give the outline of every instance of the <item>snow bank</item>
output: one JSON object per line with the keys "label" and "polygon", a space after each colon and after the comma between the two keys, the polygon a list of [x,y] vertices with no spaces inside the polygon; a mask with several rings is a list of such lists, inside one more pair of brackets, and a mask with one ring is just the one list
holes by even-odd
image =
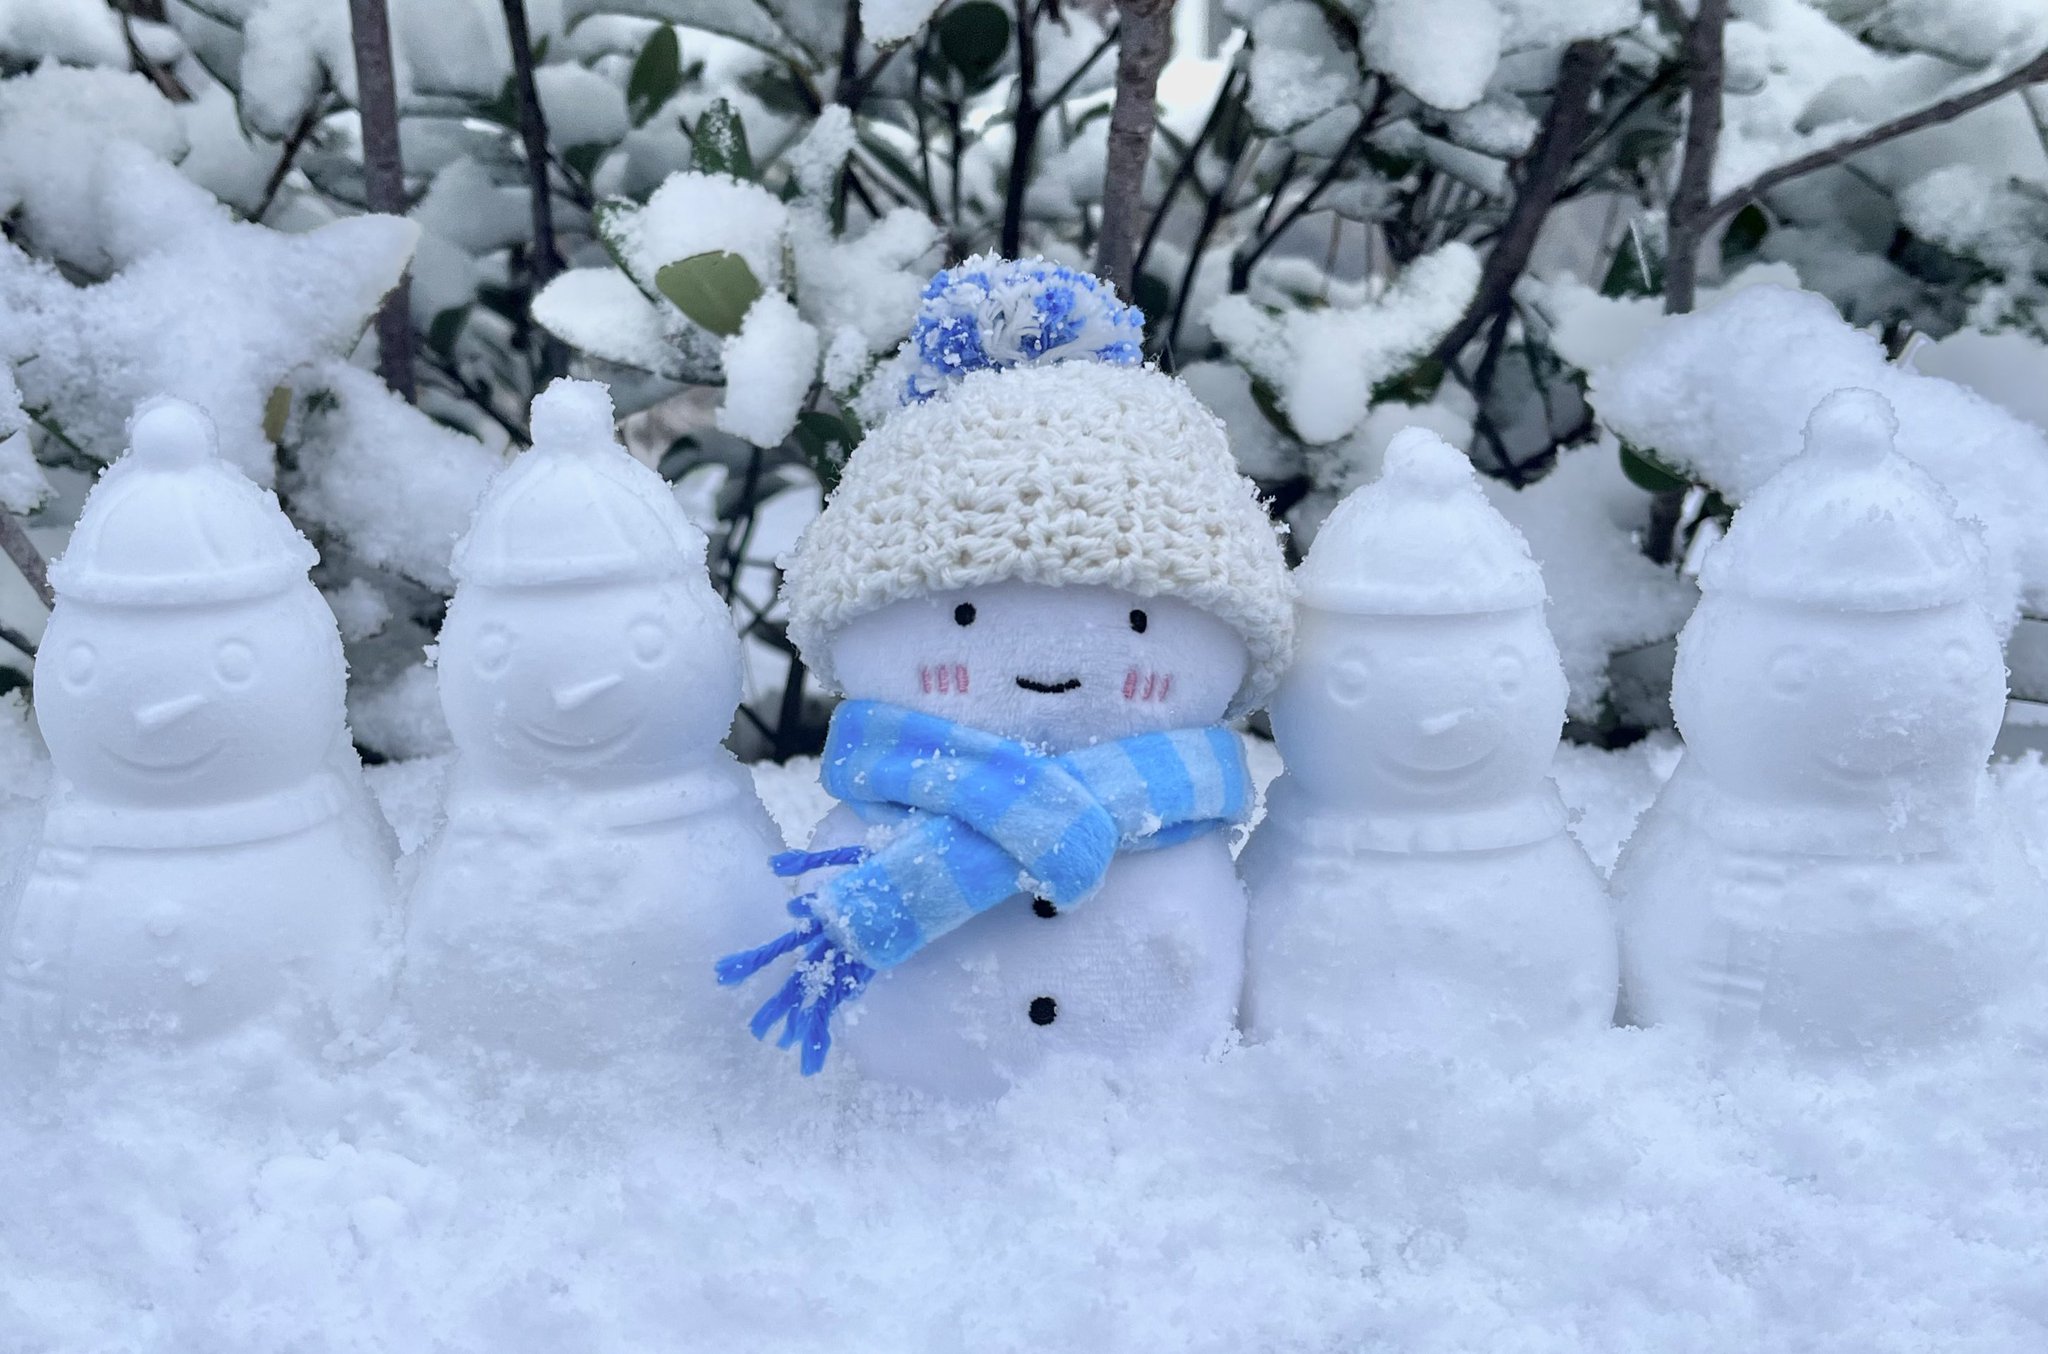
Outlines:
{"label": "snow bank", "polygon": [[1689,615],[1697,595],[1691,582],[1643,557],[1637,535],[1647,528],[1650,497],[1621,473],[1617,448],[1610,438],[1561,452],[1553,472],[1519,492],[1496,480],[1485,485],[1496,507],[1520,530],[1541,567],[1549,594],[1547,616],[1571,686],[1567,710],[1572,718],[1595,721],[1608,688],[1610,656],[1674,636]]}
{"label": "snow bank", "polygon": [[[131,1065],[0,1113],[0,1329],[21,1349],[131,1347],[265,1354],[283,1348],[571,1350],[905,1351],[1471,1349],[1787,1354],[1940,1348],[1946,1354],[2010,1354],[2048,1341],[2039,1249],[2048,1214],[2037,1127],[2048,1107],[2048,1000],[1980,1047],[1879,1075],[1805,1073],[1765,1059],[1717,1072],[1685,1043],[1656,1031],[1615,1031],[1513,1063],[1440,1049],[1269,1044],[1141,1073],[1057,1069],[971,1114],[919,1109],[831,1076],[802,1082],[768,1052],[737,1070],[703,1047],[627,1073],[515,1082],[499,1100],[478,1101],[459,1077],[403,1051],[356,1069],[291,1074],[260,1088],[229,1052],[181,1065]],[[1581,751],[1559,766],[1586,833],[1616,837],[1668,768],[1666,743],[1618,754]],[[376,771],[403,824],[431,812],[433,764]],[[2011,767],[2000,794],[2048,840],[2048,768]]]}
{"label": "snow bank", "polygon": [[1984,524],[1993,558],[1993,614],[2009,618],[2022,591],[2032,605],[2048,604],[2048,521],[2034,507],[2048,498],[2048,435],[1954,382],[1892,366],[1875,338],[1844,323],[1826,298],[1769,284],[1737,290],[1703,311],[1662,321],[1626,353],[1593,370],[1589,395],[1603,422],[1625,440],[1696,476],[1738,503],[1798,453],[1805,420],[1827,392],[1846,387],[1868,388],[1886,397],[1899,417],[1898,450],[1933,475],[1966,513]]}
{"label": "snow bank", "polygon": [[445,427],[392,394],[375,374],[332,360],[304,377],[284,442],[294,453],[282,486],[301,521],[347,541],[351,553],[363,563],[395,570],[443,594],[453,589],[448,563],[455,540],[466,530],[485,485],[504,462],[475,439]]}
{"label": "snow bank", "polygon": [[412,223],[385,215],[347,218],[298,236],[236,221],[211,195],[144,150],[123,143],[103,152],[95,176],[104,247],[119,269],[105,282],[77,288],[47,264],[0,243],[0,361],[13,362],[24,400],[89,456],[110,460],[125,447],[125,423],[137,401],[169,393],[204,407],[217,426],[222,454],[263,485],[272,477],[272,447],[263,430],[263,414],[273,391],[301,366],[352,349],[381,297],[401,276],[420,232]]}
{"label": "snow bank", "polygon": [[1279,405],[1302,440],[1313,445],[1335,441],[1353,430],[1366,415],[1373,387],[1415,361],[1454,324],[1475,291],[1480,271],[1477,255],[1466,245],[1453,242],[1415,260],[1386,290],[1348,304],[1275,310],[1261,306],[1250,294],[1227,296],[1208,309],[1207,322],[1215,335],[1246,369],[1277,391]]}

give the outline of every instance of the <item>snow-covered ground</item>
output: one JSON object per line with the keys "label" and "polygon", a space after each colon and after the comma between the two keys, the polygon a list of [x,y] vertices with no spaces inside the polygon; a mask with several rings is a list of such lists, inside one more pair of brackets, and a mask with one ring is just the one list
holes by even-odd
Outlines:
{"label": "snow-covered ground", "polygon": [[[721,1029],[655,1067],[502,1085],[489,1093],[402,1050],[345,1071],[268,1071],[251,1048],[176,1064],[135,1064],[0,1108],[0,1351],[287,1350],[1253,1350],[2026,1351],[2048,1346],[2048,988],[2047,983],[1972,1048],[1884,1071],[1795,1069],[1769,1060],[1717,1068],[1662,1031],[1619,1030],[1507,1064],[1426,1048],[1259,1045],[1143,1072],[1057,1067],[982,1111],[918,1106],[833,1075],[802,1082],[791,1064]],[[1655,740],[1618,754],[1568,747],[1557,770],[1586,846],[1605,865],[1676,756],[1673,742]],[[379,790],[409,845],[426,830],[440,769],[421,762],[376,771]],[[2032,757],[1999,769],[1998,788],[2038,842],[2048,838],[2048,766]],[[788,831],[824,807],[802,765],[760,770],[761,789]]]}

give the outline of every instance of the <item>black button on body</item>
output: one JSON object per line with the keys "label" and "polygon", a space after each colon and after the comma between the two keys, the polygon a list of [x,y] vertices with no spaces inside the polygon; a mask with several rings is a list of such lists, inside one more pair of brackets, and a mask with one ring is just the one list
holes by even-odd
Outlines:
{"label": "black button on body", "polygon": [[1058,907],[1050,900],[1043,897],[1034,897],[1032,904],[1032,908],[1035,914],[1042,918],[1052,918],[1058,915]]}
{"label": "black button on body", "polygon": [[1057,1005],[1053,997],[1041,996],[1032,1000],[1028,1009],[1029,1018],[1034,1024],[1042,1026],[1050,1025],[1057,1017]]}

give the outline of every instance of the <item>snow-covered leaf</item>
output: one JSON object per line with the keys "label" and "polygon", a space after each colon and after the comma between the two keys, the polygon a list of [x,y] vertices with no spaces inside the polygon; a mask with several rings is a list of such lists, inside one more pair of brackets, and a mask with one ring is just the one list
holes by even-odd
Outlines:
{"label": "snow-covered leaf", "polygon": [[748,311],[761,296],[763,288],[742,256],[715,250],[681,259],[663,266],[656,274],[657,287],[691,320],[712,333],[729,336],[738,333]]}

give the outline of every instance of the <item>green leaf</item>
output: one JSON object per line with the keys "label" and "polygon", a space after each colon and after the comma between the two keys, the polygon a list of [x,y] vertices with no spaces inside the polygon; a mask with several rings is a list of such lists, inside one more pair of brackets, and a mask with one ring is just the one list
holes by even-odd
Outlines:
{"label": "green leaf", "polygon": [[1636,222],[1631,222],[1629,229],[1612,259],[1600,289],[1601,295],[1611,297],[1656,295],[1662,291],[1664,272],[1663,257],[1650,243]]}
{"label": "green leaf", "polygon": [[588,143],[567,149],[562,156],[564,162],[587,182],[611,147],[603,143]]}
{"label": "green leaf", "polygon": [[469,315],[470,306],[465,304],[444,309],[433,316],[427,334],[427,342],[431,349],[445,356],[451,354]]}
{"label": "green leaf", "polygon": [[847,459],[858,439],[857,435],[845,420],[836,414],[820,411],[808,411],[800,415],[793,436],[828,494],[835,488]]}
{"label": "green leaf", "polygon": [[691,131],[693,147],[693,167],[701,172],[728,174],[743,180],[753,180],[756,176],[755,165],[747,141],[744,124],[732,104],[721,98],[708,105]]}
{"label": "green leaf", "polygon": [[520,110],[514,78],[508,75],[496,97],[478,106],[478,115],[484,119],[507,128],[518,128],[520,124]]}
{"label": "green leaf", "polygon": [[657,289],[694,322],[708,331],[725,337],[737,333],[746,312],[763,293],[762,286],[745,260],[738,255],[722,251],[709,251],[669,263],[656,272]]}
{"label": "green leaf", "polygon": [[1255,405],[1268,422],[1276,429],[1290,437],[1297,436],[1280,405],[1277,393],[1268,383],[1254,377],[1250,386],[1250,393]]}
{"label": "green leaf", "polygon": [[1146,330],[1151,333],[1169,320],[1172,309],[1172,290],[1170,284],[1151,273],[1141,273],[1133,279],[1133,301],[1144,317]]}
{"label": "green leaf", "polygon": [[1731,221],[1721,240],[1720,255],[1724,269],[1734,268],[1754,256],[1771,228],[1770,219],[1759,205],[1751,203],[1740,210]]}
{"label": "green leaf", "polygon": [[628,265],[624,226],[627,215],[641,211],[641,205],[623,197],[609,197],[597,202],[592,212],[593,229],[614,264],[631,276],[632,270]]}
{"label": "green leaf", "polygon": [[1624,441],[1620,446],[1620,461],[1624,473],[1631,482],[1650,493],[1663,493],[1681,491],[1691,487],[1692,481],[1656,460],[1652,454],[1643,451]]}
{"label": "green leaf", "polygon": [[989,0],[966,0],[947,11],[934,26],[939,52],[971,88],[986,82],[1002,59],[1011,41],[1012,23],[1006,7]]}
{"label": "green leaf", "polygon": [[655,28],[636,59],[629,77],[627,95],[629,115],[634,126],[641,126],[669,100],[683,84],[679,44],[674,28],[666,23]]}
{"label": "green leaf", "polygon": [[1411,405],[1426,404],[1433,398],[1445,374],[1444,364],[1432,356],[1425,355],[1409,368],[1386,378],[1375,385],[1371,392],[1371,401],[1376,404],[1390,402]]}

